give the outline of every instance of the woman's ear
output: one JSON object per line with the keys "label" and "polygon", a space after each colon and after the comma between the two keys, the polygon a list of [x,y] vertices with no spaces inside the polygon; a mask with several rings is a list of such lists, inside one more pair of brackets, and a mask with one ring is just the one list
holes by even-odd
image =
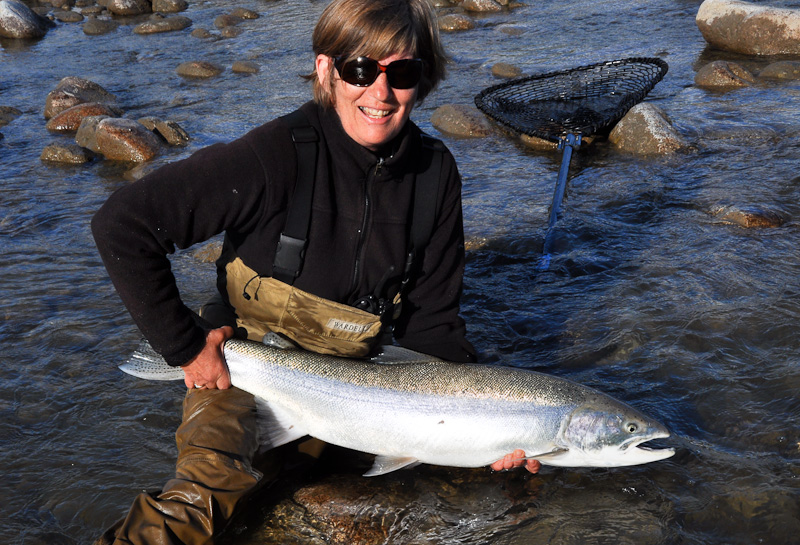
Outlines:
{"label": "woman's ear", "polygon": [[333,62],[332,58],[326,55],[321,54],[316,56],[315,66],[320,85],[326,89],[331,89],[331,82],[328,81],[331,76],[331,70]]}

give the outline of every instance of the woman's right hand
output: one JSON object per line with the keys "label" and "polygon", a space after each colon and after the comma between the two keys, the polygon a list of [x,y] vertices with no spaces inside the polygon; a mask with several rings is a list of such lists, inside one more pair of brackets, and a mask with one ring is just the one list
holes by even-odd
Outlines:
{"label": "woman's right hand", "polygon": [[235,331],[229,325],[208,331],[204,348],[188,363],[182,366],[185,374],[185,384],[187,388],[212,389],[227,389],[231,387],[230,374],[223,353],[223,346],[225,341],[233,337]]}

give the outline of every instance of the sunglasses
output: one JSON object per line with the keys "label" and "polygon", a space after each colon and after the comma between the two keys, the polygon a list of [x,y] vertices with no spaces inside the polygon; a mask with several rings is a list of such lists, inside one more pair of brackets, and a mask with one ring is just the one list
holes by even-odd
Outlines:
{"label": "sunglasses", "polygon": [[397,89],[410,89],[417,85],[421,78],[423,70],[423,59],[406,59],[394,61],[387,65],[383,65],[372,59],[364,56],[358,57],[354,60],[346,61],[344,56],[334,58],[334,65],[343,81],[355,86],[366,87],[374,83],[381,73],[385,73],[391,87]]}

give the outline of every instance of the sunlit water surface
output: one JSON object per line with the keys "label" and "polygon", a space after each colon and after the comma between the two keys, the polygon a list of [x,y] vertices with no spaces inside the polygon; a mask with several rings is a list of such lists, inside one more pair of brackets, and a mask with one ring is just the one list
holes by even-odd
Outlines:
{"label": "sunlit water surface", "polygon": [[[798,82],[759,85],[726,93],[713,93],[693,87],[694,72],[710,59],[735,57],[707,50],[694,20],[699,2],[682,0],[547,2],[477,19],[476,30],[443,36],[454,61],[449,78],[412,116],[424,129],[443,138],[458,159],[464,182],[465,228],[470,242],[463,309],[472,339],[486,362],[531,368],[571,378],[623,399],[668,425],[679,453],[667,462],[613,470],[545,469],[540,476],[518,477],[537,489],[539,517],[520,525],[487,522],[494,487],[490,479],[469,504],[476,522],[449,523],[447,505],[418,515],[442,521],[442,529],[426,534],[431,543],[792,543],[800,533],[800,377],[797,327],[800,322],[800,233],[793,218],[800,216]],[[307,100],[310,91],[297,75],[311,69],[310,31],[325,2],[192,1],[187,14],[197,27],[213,28],[213,19],[240,5],[261,13],[234,39],[202,41],[182,32],[139,37],[129,24],[106,36],[88,37],[77,24],[60,24],[37,43],[0,42],[0,105],[17,107],[24,114],[3,129],[0,144],[0,274],[0,469],[0,544],[87,544],[124,512],[138,491],[159,488],[172,473],[182,385],[136,381],[117,370],[140,338],[109,283],[90,237],[89,218],[113,190],[125,184],[124,166],[101,161],[85,166],[54,166],[38,160],[44,146],[61,138],[44,130],[44,98],[63,76],[80,76],[97,82],[116,95],[128,118],[154,115],[178,121],[193,137],[190,146],[165,153],[156,163],[173,160],[211,143],[229,140]],[[490,65],[503,60],[532,73],[633,56],[660,56],[670,64],[670,72],[647,98],[665,110],[694,149],[671,157],[641,158],[622,155],[604,141],[575,153],[551,268],[536,272],[560,155],[528,151],[503,135],[465,141],[439,134],[428,119],[442,103],[466,103],[493,80]],[[181,251],[172,260],[188,304],[198,306],[213,287],[212,267]],[[722,205],[780,210],[789,220],[780,228],[750,230],[721,222],[710,213]],[[227,68],[220,77],[205,81],[186,81],[174,72],[181,61],[210,60]],[[262,67],[257,75],[238,75],[229,70],[235,60],[253,60]],[[757,72],[768,60],[737,59]],[[557,538],[542,528],[567,528]]]}

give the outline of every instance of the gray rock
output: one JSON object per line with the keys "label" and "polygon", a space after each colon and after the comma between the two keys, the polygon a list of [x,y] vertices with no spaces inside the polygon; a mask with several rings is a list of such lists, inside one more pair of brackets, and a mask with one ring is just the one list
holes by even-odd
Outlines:
{"label": "gray rock", "polygon": [[177,123],[173,121],[165,121],[155,117],[149,116],[138,120],[139,123],[159,136],[171,146],[183,146],[189,143],[190,138],[187,132]]}
{"label": "gray rock", "polygon": [[0,0],[0,37],[16,39],[33,39],[40,38],[44,36],[51,23],[33,11],[28,6],[17,0]]}
{"label": "gray rock", "polygon": [[648,103],[640,103],[631,108],[609,134],[609,141],[619,149],[628,153],[640,155],[662,155],[672,153],[688,147],[688,143],[678,133],[672,126],[666,115],[660,108]]}
{"label": "gray rock", "polygon": [[440,31],[450,32],[468,30],[475,28],[475,22],[471,17],[461,14],[446,14],[438,18],[438,26]]}
{"label": "gray rock", "polygon": [[98,123],[95,135],[98,149],[107,159],[130,162],[144,162],[150,160],[159,153],[161,146],[158,137],[141,124],[131,119],[117,118],[105,118]]}
{"label": "gray rock", "polygon": [[123,113],[117,108],[107,104],[95,102],[89,102],[76,105],[61,112],[51,118],[46,125],[46,129],[52,132],[65,133],[74,132],[78,130],[84,118],[97,116],[118,117]]}
{"label": "gray rock", "polygon": [[188,7],[188,2],[185,0],[152,0],[152,9],[154,12],[165,13],[175,13],[185,11]]}
{"label": "gray rock", "polygon": [[208,30],[203,28],[196,28],[191,32],[191,36],[200,39],[205,39],[214,38],[214,34]]}
{"label": "gray rock", "polygon": [[758,77],[761,78],[783,80],[795,80],[800,79],[800,61],[778,61],[768,65],[759,73]]}
{"label": "gray rock", "polygon": [[235,26],[226,26],[220,30],[220,36],[224,38],[234,38],[240,35],[244,31],[240,28]]}
{"label": "gray rock", "polygon": [[188,17],[180,16],[175,16],[165,17],[159,14],[155,14],[149,20],[139,24],[133,28],[133,32],[139,34],[150,34],[182,30],[191,26],[192,22]]}
{"label": "gray rock", "polygon": [[206,61],[189,61],[179,65],[176,70],[179,75],[189,78],[208,78],[216,76],[223,72],[223,69],[217,65]]}
{"label": "gray rock", "polygon": [[80,22],[84,20],[84,15],[75,11],[67,10],[62,10],[54,12],[53,16],[59,21],[67,23],[73,23]]}
{"label": "gray rock", "polygon": [[106,19],[90,18],[84,24],[82,29],[85,35],[94,36],[107,34],[116,30],[119,25],[116,21]]}
{"label": "gray rock", "polygon": [[46,146],[43,150],[40,156],[40,160],[46,162],[50,162],[66,164],[83,164],[93,160],[94,154],[89,150],[74,144],[69,143],[65,144],[58,143]]}
{"label": "gray rock", "polygon": [[107,91],[100,85],[91,81],[78,77],[69,76],[62,79],[55,88],[47,96],[44,114],[45,119],[49,119],[60,112],[78,104],[90,102],[113,103],[115,100],[115,96]]}
{"label": "gray rock", "polygon": [[22,112],[15,108],[7,106],[0,106],[0,127],[7,125],[22,114]]}
{"label": "gray rock", "polygon": [[78,145],[84,148],[86,148],[96,153],[100,153],[100,149],[97,143],[96,137],[97,125],[109,116],[102,115],[100,116],[91,116],[83,118],[75,136],[75,140]]}
{"label": "gray rock", "polygon": [[223,28],[237,25],[243,22],[242,18],[233,15],[227,14],[223,14],[215,18],[214,22],[214,26],[219,29]]}
{"label": "gray rock", "polygon": [[721,61],[714,61],[698,70],[695,76],[695,84],[700,87],[721,89],[742,87],[752,85],[755,81],[754,76],[746,69],[737,63],[719,60]]}
{"label": "gray rock", "polygon": [[109,0],[106,6],[109,12],[115,15],[139,15],[151,12],[152,10],[152,6],[149,0]]}
{"label": "gray rock", "polygon": [[696,17],[696,23],[706,41],[713,46],[724,50],[753,55],[800,54],[800,10],[772,7],[736,0],[706,0],[701,4]]}
{"label": "gray rock", "polygon": [[236,73],[258,73],[260,69],[259,65],[253,62],[249,61],[235,61],[232,67],[232,71]]}
{"label": "gray rock", "polygon": [[492,131],[491,125],[484,115],[475,107],[470,105],[455,104],[440,106],[433,114],[431,118],[431,123],[440,131],[454,136],[467,137],[484,137],[489,135]]}

